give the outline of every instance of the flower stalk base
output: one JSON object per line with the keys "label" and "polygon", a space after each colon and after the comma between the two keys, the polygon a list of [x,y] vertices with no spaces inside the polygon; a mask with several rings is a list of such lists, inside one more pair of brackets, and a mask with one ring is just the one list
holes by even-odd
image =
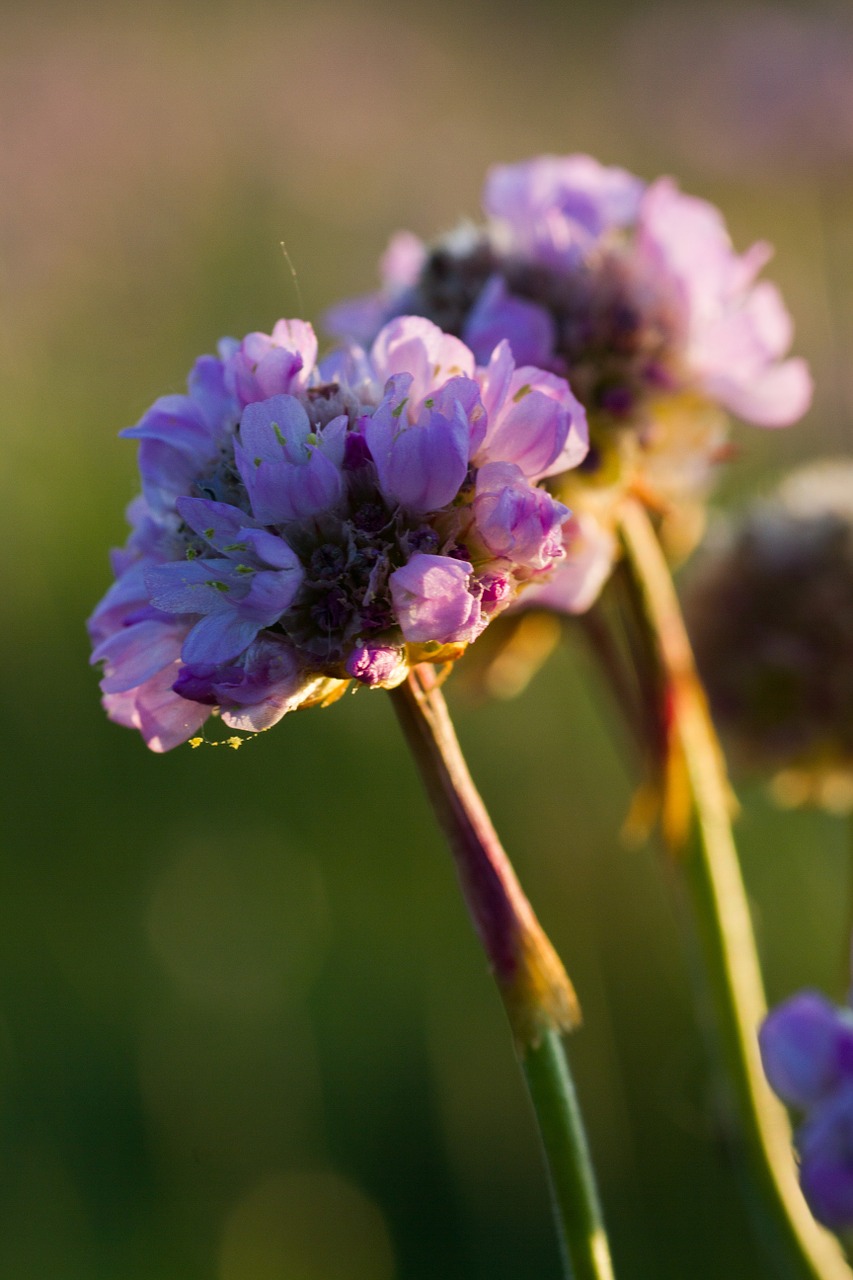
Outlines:
{"label": "flower stalk base", "polygon": [[713,1000],[721,1056],[753,1191],[758,1193],[762,1234],[775,1244],[782,1275],[801,1280],[850,1280],[850,1272],[835,1240],[814,1222],[797,1184],[789,1120],[764,1079],[756,1035],[767,1010],[745,889],[731,829],[729,789],[722,755],[699,678],[671,575],[649,518],[638,502],[626,501],[621,508],[620,529],[629,567],[639,589],[647,625],[655,642],[664,677],[671,736],[668,753],[680,763],[677,770],[687,790],[699,837],[684,852],[684,875],[702,950],[705,976]]}
{"label": "flower stalk base", "polygon": [[503,999],[542,1138],[567,1280],[612,1280],[613,1271],[581,1115],[559,1034],[578,1024],[580,1016],[575,994],[563,967],[524,894],[467,769],[434,670],[422,666],[414,669],[403,684],[390,692],[400,724],[417,765],[429,799],[453,855],[464,898]]}

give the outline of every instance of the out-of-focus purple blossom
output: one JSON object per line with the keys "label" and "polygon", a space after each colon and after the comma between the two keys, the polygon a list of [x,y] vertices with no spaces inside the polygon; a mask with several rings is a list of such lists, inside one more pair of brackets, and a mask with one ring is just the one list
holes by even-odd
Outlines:
{"label": "out-of-focus purple blossom", "polygon": [[530,583],[541,580],[564,555],[561,531],[567,508],[536,484],[540,478],[582,460],[586,446],[586,417],[563,379],[532,367],[518,369],[505,343],[487,368],[479,369],[469,348],[425,319],[400,317],[380,331],[369,352],[352,347],[317,365],[314,332],[300,321],[280,321],[272,333],[221,344],[219,358],[206,357],[196,365],[187,396],[161,399],[128,434],[139,438],[144,494],[130,508],[131,535],[113,561],[117,579],[90,619],[95,661],[104,662],[103,697],[111,718],[139,729],[154,750],[166,750],[194,734],[212,711],[234,728],[264,730],[292,709],[330,700],[352,678],[369,687],[394,687],[414,662],[452,660]]}
{"label": "out-of-focus purple blossom", "polygon": [[467,319],[465,330],[467,339],[477,351],[493,351],[502,340],[508,342],[515,358],[524,364],[543,366],[550,362],[557,342],[556,326],[551,314],[536,303],[526,301],[512,294],[502,276],[494,275],[485,285]]}
{"label": "out-of-focus purple blossom", "polygon": [[818,993],[802,992],[771,1011],[759,1031],[759,1043],[764,1069],[772,1088],[784,1102],[803,1113],[803,1122],[796,1135],[802,1189],[817,1220],[838,1231],[853,1226],[853,1009],[837,1007]]}
{"label": "out-of-focus purple blossom", "polygon": [[[490,170],[482,199],[488,221],[482,230],[452,236],[427,251],[409,238],[403,267],[385,265],[382,291],[369,303],[378,321],[387,320],[404,301],[408,312],[426,315],[462,337],[483,364],[502,337],[509,340],[517,361],[527,361],[569,377],[588,411],[614,417],[615,424],[641,426],[651,402],[661,393],[698,392],[758,425],[786,425],[801,416],[810,401],[811,382],[802,360],[782,360],[791,342],[791,323],[775,287],[754,280],[771,251],[759,244],[742,256],[734,252],[720,212],[705,201],[681,193],[669,178],[648,185],[622,169],[604,166],[586,155],[547,156]],[[339,309],[332,318],[339,333],[347,314]],[[357,329],[364,333],[369,309],[365,304]]]}
{"label": "out-of-focus purple blossom", "polygon": [[604,234],[616,228],[629,227],[636,221],[643,192],[643,182],[620,168],[603,166],[592,157],[580,154],[562,157],[544,155],[518,164],[494,166],[487,176],[483,194],[483,209],[492,221],[494,242],[504,251],[559,270],[582,263]]}
{"label": "out-of-focus purple blossom", "polygon": [[[552,476],[550,488],[587,522],[588,574],[579,579],[580,564],[570,557],[546,591],[575,611],[606,581],[605,545],[614,556],[613,512],[626,491],[643,492],[658,513],[682,509],[686,517],[666,518],[666,541],[673,554],[683,554],[701,533],[703,503],[716,466],[725,453],[727,411],[761,427],[794,423],[809,407],[812,386],[805,362],[788,356],[793,326],[776,287],[756,278],[771,254],[765,243],[736,254],[720,212],[708,202],[682,193],[670,178],[648,184],[620,168],[604,166],[589,156],[547,156],[491,169],[482,196],[486,222],[481,228],[467,225],[429,247],[412,237],[396,237],[383,264],[380,293],[337,308],[329,320],[334,331],[345,334],[348,323],[361,338],[401,311],[425,316],[464,341],[489,374],[482,397],[490,425],[485,441],[531,477]],[[549,376],[567,377],[588,416],[593,447],[581,472],[569,436],[561,453],[549,448],[549,430],[559,431],[560,411],[547,404]],[[512,416],[524,394],[532,397],[522,410],[526,421],[537,414],[541,429],[520,452]],[[508,359],[536,367],[535,379],[524,367],[513,368],[511,386],[505,373]],[[589,531],[592,519],[602,525],[599,538]]]}
{"label": "out-of-focus purple blossom", "polygon": [[518,608],[541,608],[569,614],[582,614],[594,603],[608,578],[617,555],[616,535],[608,526],[590,514],[584,512],[569,517],[562,526],[562,533],[565,556],[554,573],[547,575],[544,581],[534,582],[518,601]]}

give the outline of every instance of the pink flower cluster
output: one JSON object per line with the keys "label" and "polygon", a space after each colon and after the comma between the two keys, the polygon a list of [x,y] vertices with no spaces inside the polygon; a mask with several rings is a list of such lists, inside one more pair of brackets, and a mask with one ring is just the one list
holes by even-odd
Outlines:
{"label": "pink flower cluster", "polygon": [[422,318],[398,318],[382,328],[368,352],[350,346],[318,364],[316,337],[303,321],[280,321],[272,332],[221,343],[219,358],[201,357],[191,374],[187,396],[164,396],[125,435],[139,440],[143,494],[131,506],[129,543],[114,556],[115,582],[90,619],[94,661],[104,663],[103,698],[111,719],[139,729],[153,750],[166,750],[192,736],[215,707],[233,728],[263,730],[295,708],[328,699],[350,678],[368,686],[392,687],[405,678],[410,662],[455,658],[529,584],[543,578],[564,555],[562,529],[569,511],[537,482],[579,464],[587,450],[586,416],[563,379],[532,367],[517,367],[507,343],[499,344],[481,368],[465,344]]}
{"label": "pink flower cluster", "polygon": [[776,286],[756,278],[772,252],[761,242],[740,256],[734,251],[720,211],[705,201],[682,193],[669,177],[646,184],[623,169],[604,166],[586,155],[547,156],[491,169],[483,191],[484,226],[466,226],[428,246],[407,232],[395,235],[383,260],[381,291],[337,306],[326,319],[331,332],[368,341],[378,327],[399,312],[424,315],[463,339],[482,361],[499,341],[508,341],[516,358],[568,378],[590,417],[591,449],[584,470],[554,488],[573,507],[576,517],[565,525],[567,558],[562,569],[543,590],[526,593],[523,602],[580,613],[592,603],[608,576],[618,552],[613,526],[615,505],[630,488],[639,486],[670,519],[665,537],[684,551],[701,531],[703,502],[716,462],[726,452],[726,410],[761,427],[785,426],[802,416],[811,401],[811,378],[803,359],[785,358],[793,335],[790,318]]}
{"label": "pink flower cluster", "polygon": [[428,315],[463,338],[481,359],[503,338],[509,340],[516,358],[566,375],[587,408],[626,422],[651,393],[692,389],[757,426],[783,426],[800,418],[811,401],[811,381],[804,361],[784,358],[792,338],[791,320],[775,285],[755,279],[773,251],[761,242],[742,255],[735,254],[721,213],[709,202],[682,193],[669,177],[647,184],[620,168],[603,166],[585,154],[564,157],[546,156],[492,168],[482,195],[487,222],[482,229],[458,231],[430,248],[406,232],[395,236],[382,262],[382,291],[337,307],[327,317],[330,331],[369,340],[376,328],[399,310]]}

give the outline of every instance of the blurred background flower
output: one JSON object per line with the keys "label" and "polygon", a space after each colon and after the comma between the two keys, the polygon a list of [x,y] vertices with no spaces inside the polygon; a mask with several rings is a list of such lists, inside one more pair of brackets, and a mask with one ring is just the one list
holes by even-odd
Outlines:
{"label": "blurred background flower", "polygon": [[688,578],[686,605],[698,662],[716,720],[741,767],[772,779],[773,793],[782,804],[816,803],[841,814],[853,811],[853,458],[815,462],[790,474],[773,496],[757,501],[728,525],[720,524]]}
{"label": "blurred background flower", "polygon": [[[266,329],[283,313],[317,318],[329,304],[373,287],[377,256],[397,226],[428,236],[476,209],[485,168],[541,152],[584,151],[649,178],[664,171],[723,209],[737,246],[765,237],[777,246],[772,272],[797,323],[796,350],[810,361],[818,392],[809,420],[786,434],[739,431],[740,457],[723,481],[728,499],[765,486],[800,458],[849,451],[853,290],[845,94],[835,98],[829,167],[811,134],[773,124],[795,89],[810,121],[826,118],[824,81],[795,39],[784,85],[765,94],[773,141],[754,144],[752,110],[702,134],[696,74],[741,86],[776,76],[773,41],[736,39],[746,20],[733,5],[605,3],[578,13],[565,6],[360,4],[111,6],[8,3],[0,59],[0,367],[4,388],[4,856],[0,922],[0,1274],[84,1280],[256,1280],[301,1270],[324,1280],[346,1256],[349,1280],[507,1279],[557,1273],[542,1173],[503,1019],[385,699],[378,695],[302,716],[240,751],[178,751],[164,762],[102,717],[82,622],[110,581],[105,550],[124,538],[122,503],[135,492],[133,451],[115,437],[163,390],[180,392],[189,363],[221,334]],[[757,1274],[713,1128],[675,914],[659,862],[618,848],[615,829],[634,783],[631,762],[618,757],[581,653],[562,651],[519,701],[458,716],[473,770],[526,887],[576,982],[587,1023],[571,1043],[620,1272],[704,1280]],[[807,983],[831,991],[844,932],[843,833],[824,813],[780,815],[756,792],[740,831],[747,877],[758,913],[771,999]],[[806,2],[754,6],[752,22],[826,30],[823,47],[850,48],[845,12]],[[709,139],[723,137],[746,161],[722,165]],[[754,61],[732,72],[731,40]]]}

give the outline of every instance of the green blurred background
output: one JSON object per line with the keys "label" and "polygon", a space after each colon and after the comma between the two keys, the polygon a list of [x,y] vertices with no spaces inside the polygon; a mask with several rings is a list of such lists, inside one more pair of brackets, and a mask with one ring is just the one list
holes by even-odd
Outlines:
{"label": "green blurred background", "polygon": [[[102,716],[82,622],[108,584],[107,548],[124,540],[123,508],[136,489],[134,447],[115,438],[160,393],[181,390],[192,359],[217,341],[299,313],[315,320],[333,300],[373,286],[377,255],[398,226],[428,235],[474,215],[486,166],[543,151],[586,150],[649,177],[666,170],[725,209],[738,248],[766,236],[778,249],[768,274],[782,285],[819,385],[812,415],[791,432],[736,431],[742,454],[724,483],[724,501],[766,485],[798,458],[849,450],[853,311],[853,19],[849,8],[820,5],[562,5],[357,3],[4,6],[0,67],[0,368],[4,424],[3,831],[0,964],[0,1277],[17,1280],[547,1280],[559,1274],[539,1153],[501,1010],[386,698],[368,694],[291,718],[238,751],[183,748],[160,758]],[[731,1280],[767,1273],[748,1243],[746,1221],[713,1123],[671,878],[655,849],[625,850],[617,837],[635,779],[616,716],[580,649],[567,646],[517,702],[472,709],[449,689],[472,768],[520,872],[579,989],[587,1024],[570,1042],[621,1277]],[[772,999],[811,983],[840,996],[846,985],[848,866],[842,823],[820,814],[776,814],[758,789],[747,793],[739,834]]]}

